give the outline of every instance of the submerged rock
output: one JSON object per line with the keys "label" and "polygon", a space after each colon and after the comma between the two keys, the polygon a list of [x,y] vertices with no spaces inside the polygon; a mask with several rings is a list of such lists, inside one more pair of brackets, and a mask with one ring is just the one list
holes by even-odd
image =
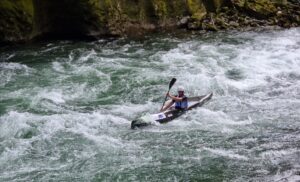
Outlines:
{"label": "submerged rock", "polygon": [[25,41],[35,38],[41,38],[45,39],[56,38],[70,39],[77,38],[96,38],[102,36],[142,36],[148,33],[160,31],[172,31],[175,29],[200,30],[217,31],[223,29],[242,29],[246,27],[271,26],[292,27],[300,25],[300,2],[293,0],[58,0],[0,0],[0,42],[9,41],[13,42],[20,41]]}

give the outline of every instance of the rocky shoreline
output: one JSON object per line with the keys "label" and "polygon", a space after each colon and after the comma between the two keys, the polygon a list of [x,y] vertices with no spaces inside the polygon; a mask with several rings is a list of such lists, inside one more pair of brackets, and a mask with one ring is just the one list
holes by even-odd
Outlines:
{"label": "rocky shoreline", "polygon": [[71,1],[67,0],[47,0],[43,1],[37,0],[2,0],[0,3],[0,43],[19,42],[26,42],[38,39],[66,39],[91,38],[96,39],[100,37],[114,36],[121,37],[138,37],[155,32],[180,30],[193,31],[209,31],[230,30],[234,29],[241,30],[249,30],[254,28],[269,27],[280,27],[287,28],[300,26],[300,0],[75,0]]}

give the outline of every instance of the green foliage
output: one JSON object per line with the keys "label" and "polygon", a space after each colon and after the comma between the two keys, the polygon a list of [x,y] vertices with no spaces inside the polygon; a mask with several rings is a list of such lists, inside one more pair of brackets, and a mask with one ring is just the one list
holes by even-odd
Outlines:
{"label": "green foliage", "polygon": [[258,18],[264,18],[273,14],[275,14],[277,9],[276,8],[273,2],[272,2],[268,0],[261,0],[249,1],[250,0],[246,1],[245,6],[251,14],[252,14]]}
{"label": "green foliage", "polygon": [[[289,5],[286,0],[0,0],[0,41],[15,41],[26,40],[38,35],[49,34],[64,36],[72,35],[77,36],[119,35],[125,35],[128,33],[142,35],[144,30],[152,30],[158,27],[173,27],[177,25],[191,29],[217,30],[219,28],[238,28],[241,26],[256,26],[257,22],[253,21],[249,21],[239,15],[247,16],[251,19],[262,19],[269,20],[268,25],[279,23],[287,27],[290,25],[297,26],[300,20],[299,16],[293,12],[298,11],[293,9],[293,5]],[[228,5],[226,11],[223,7]]]}
{"label": "green foliage", "polygon": [[196,19],[197,20],[202,20],[206,15],[207,14],[206,9],[203,3],[199,0],[187,0],[189,10],[192,16],[192,18]]}
{"label": "green foliage", "polygon": [[155,13],[159,18],[160,19],[164,20],[167,16],[168,15],[167,2],[164,0],[152,0],[153,5],[154,7]]}
{"label": "green foliage", "polygon": [[31,35],[33,24],[33,7],[32,0],[1,0],[0,3],[0,41],[19,41],[24,39],[28,39],[32,36]]}

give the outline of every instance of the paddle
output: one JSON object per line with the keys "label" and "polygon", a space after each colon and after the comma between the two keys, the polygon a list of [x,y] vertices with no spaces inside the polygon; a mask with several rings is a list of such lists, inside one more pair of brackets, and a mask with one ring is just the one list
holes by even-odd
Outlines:
{"label": "paddle", "polygon": [[[172,78],[172,79],[169,84],[169,88],[167,93],[168,93],[176,81],[176,78]],[[167,98],[167,96],[166,96],[162,106],[161,109],[162,110]]]}

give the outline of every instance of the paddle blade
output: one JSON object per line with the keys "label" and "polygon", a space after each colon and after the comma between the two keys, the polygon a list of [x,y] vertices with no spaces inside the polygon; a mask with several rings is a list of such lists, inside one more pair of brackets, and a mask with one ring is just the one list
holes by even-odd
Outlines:
{"label": "paddle blade", "polygon": [[170,90],[172,86],[173,86],[176,81],[176,78],[172,78],[172,79],[169,84],[169,90]]}

